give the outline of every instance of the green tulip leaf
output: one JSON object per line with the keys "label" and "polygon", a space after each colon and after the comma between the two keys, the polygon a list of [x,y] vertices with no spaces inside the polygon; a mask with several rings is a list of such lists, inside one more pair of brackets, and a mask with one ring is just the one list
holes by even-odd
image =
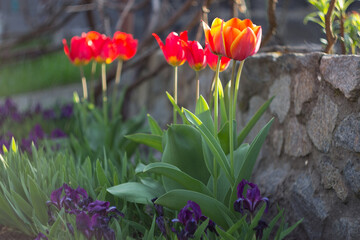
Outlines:
{"label": "green tulip leaf", "polygon": [[126,135],[125,137],[135,142],[147,145],[148,146],[154,148],[159,151],[161,152],[163,151],[162,146],[162,137],[158,135],[141,133],[137,133],[130,135]]}
{"label": "green tulip leaf", "polygon": [[147,114],[148,119],[148,123],[150,127],[151,132],[153,135],[157,135],[162,136],[163,134],[163,132],[156,120],[149,114]]}

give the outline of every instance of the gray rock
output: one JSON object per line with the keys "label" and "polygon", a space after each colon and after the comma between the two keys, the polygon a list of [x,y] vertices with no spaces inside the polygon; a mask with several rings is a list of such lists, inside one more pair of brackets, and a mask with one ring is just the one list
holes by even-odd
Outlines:
{"label": "gray rock", "polygon": [[351,151],[360,152],[360,114],[352,114],[348,116],[340,123],[335,132],[334,138],[336,146],[340,146]]}
{"label": "gray rock", "polygon": [[272,144],[274,149],[275,149],[277,156],[280,156],[281,154],[283,144],[284,140],[283,134],[283,130],[274,130],[273,134],[271,135],[272,139]]}
{"label": "gray rock", "polygon": [[[244,119],[243,120],[243,124],[241,125],[245,126],[258,110],[266,101],[262,98],[258,96],[255,96],[250,99],[249,105],[249,109],[247,113],[243,115]],[[248,142],[252,142],[252,141],[256,136],[259,132],[270,119],[272,117],[270,117],[269,113],[265,112],[264,114],[255,125],[247,137],[245,141]]]}
{"label": "gray rock", "polygon": [[336,119],[338,115],[338,108],[336,104],[326,95],[322,94],[319,97],[316,105],[312,111],[311,117],[306,126],[307,128],[307,132],[314,145],[322,152],[328,152],[331,146],[332,134],[335,127]]}
{"label": "gray rock", "polygon": [[290,167],[289,164],[285,164],[280,167],[276,167],[272,164],[265,169],[265,170],[260,172],[256,177],[254,182],[259,186],[262,196],[267,197],[274,196],[279,185],[283,184],[286,178],[289,174]]}
{"label": "gray rock", "polygon": [[287,124],[286,128],[285,141],[285,145],[284,149],[286,154],[296,157],[305,156],[309,154],[311,150],[311,143],[309,138],[307,135],[305,127],[298,122],[296,118],[291,118]]}
{"label": "gray rock", "polygon": [[360,164],[353,161],[348,161],[346,165],[345,164],[344,173],[345,177],[350,186],[351,190],[360,198]]}
{"label": "gray rock", "polygon": [[302,70],[297,74],[294,77],[294,88],[293,92],[294,100],[295,114],[300,114],[302,110],[302,104],[310,100],[314,94],[315,89],[317,85],[316,84],[316,80],[313,73],[307,68],[305,68],[309,66],[304,66]]}
{"label": "gray rock", "polygon": [[331,225],[331,235],[330,232],[326,239],[334,239],[351,240],[360,239],[360,220],[359,218],[347,217],[341,217],[333,222]]}
{"label": "gray rock", "polygon": [[330,55],[322,57],[320,65],[320,70],[323,77],[325,81],[329,82],[333,87],[339,89],[345,96],[347,98],[351,100],[355,100],[359,97],[360,87],[360,56],[336,55]]}
{"label": "gray rock", "polygon": [[277,95],[276,96],[270,105],[270,108],[271,112],[275,114],[278,118],[280,123],[283,123],[287,115],[290,108],[290,85],[291,79],[289,75],[285,75],[280,78],[281,79],[276,80],[270,88],[269,91],[269,98],[275,95]]}
{"label": "gray rock", "polygon": [[320,160],[318,166],[319,164],[319,170],[321,177],[321,182],[324,186],[325,189],[334,189],[338,198],[340,198],[345,203],[348,197],[348,190],[346,186],[345,182],[339,170],[333,166],[328,156],[324,155],[323,155]]}
{"label": "gray rock", "polygon": [[291,199],[290,203],[294,213],[297,218],[304,218],[303,222],[302,224],[309,239],[321,239],[325,219],[328,217],[328,208],[324,201],[314,195],[315,189],[314,191],[313,183],[310,176],[306,174],[303,174],[297,178],[291,189]]}

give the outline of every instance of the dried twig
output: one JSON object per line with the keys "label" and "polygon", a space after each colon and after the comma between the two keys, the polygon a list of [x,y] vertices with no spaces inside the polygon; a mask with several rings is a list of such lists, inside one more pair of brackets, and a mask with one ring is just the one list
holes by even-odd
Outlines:
{"label": "dried twig", "polygon": [[276,12],[275,14],[276,8],[277,0],[268,0],[268,15],[269,29],[265,35],[262,41],[261,46],[265,46],[271,38],[272,36],[276,34],[277,23],[276,18]]}
{"label": "dried twig", "polygon": [[118,30],[120,30],[124,22],[131,10],[131,9],[135,2],[135,0],[129,0],[126,5],[122,12],[121,11],[120,17],[117,22],[116,25],[115,29]]}
{"label": "dried twig", "polygon": [[328,10],[327,14],[325,16],[325,28],[327,41],[327,45],[325,51],[326,53],[330,53],[333,51],[333,47],[335,43],[337,38],[336,37],[333,33],[332,26],[332,22],[333,12],[335,8],[335,5],[337,0],[331,0]]}

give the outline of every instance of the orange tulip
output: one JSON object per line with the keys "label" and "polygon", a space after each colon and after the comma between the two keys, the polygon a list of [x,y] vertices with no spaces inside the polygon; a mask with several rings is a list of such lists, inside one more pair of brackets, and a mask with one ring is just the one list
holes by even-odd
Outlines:
{"label": "orange tulip", "polygon": [[188,41],[188,43],[186,49],[186,59],[190,67],[196,71],[199,71],[205,68],[206,66],[206,58],[204,50],[201,45],[198,41]]}
{"label": "orange tulip", "polygon": [[203,22],[203,26],[205,34],[206,41],[209,45],[213,53],[223,55],[229,58],[241,61],[254,54],[258,51],[260,46],[262,34],[262,30],[261,26],[255,26],[250,19],[241,20],[237,18],[233,18],[226,22],[219,18],[215,18],[210,29],[207,24]]}
{"label": "orange tulip", "polygon": [[180,33],[180,37],[177,33],[173,32],[168,35],[165,41],[165,45],[156,33],[151,34],[154,36],[163,52],[165,58],[168,63],[173,66],[179,66],[185,63],[186,59],[185,52],[185,47],[187,43],[188,40],[187,31],[183,31],[185,32]]}
{"label": "orange tulip", "polygon": [[117,50],[117,58],[126,61],[130,59],[136,54],[137,48],[138,40],[134,39],[132,35],[124,32],[122,32],[118,31],[114,33],[113,40],[115,46]]}
{"label": "orange tulip", "polygon": [[261,26],[257,26],[253,24],[251,20],[247,19],[243,20],[237,18],[233,18],[223,24],[223,34],[225,49],[224,55],[232,59],[242,61],[248,57],[254,55],[259,49],[261,41],[262,34],[262,30]]}
{"label": "orange tulip", "polygon": [[[218,59],[218,56],[214,54],[211,52],[209,44],[206,44],[205,50],[206,59],[207,63],[212,70],[215,71],[216,71]],[[230,60],[232,59],[225,57],[221,57],[220,67],[219,71],[221,72],[225,70],[226,70],[230,63]]]}
{"label": "orange tulip", "polygon": [[88,45],[85,38],[76,36],[71,39],[70,48],[68,47],[66,39],[63,39],[64,51],[67,56],[72,63],[77,66],[82,66],[88,64],[92,57],[92,51],[90,47]]}

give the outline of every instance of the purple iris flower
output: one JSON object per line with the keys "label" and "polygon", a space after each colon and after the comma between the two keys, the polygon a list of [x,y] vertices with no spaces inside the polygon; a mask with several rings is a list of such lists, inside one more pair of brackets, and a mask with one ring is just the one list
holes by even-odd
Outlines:
{"label": "purple iris flower", "polygon": [[[47,202],[48,206],[53,205],[59,210],[65,208],[65,213],[76,215],[76,228],[85,235],[87,239],[92,239],[94,236],[96,240],[106,239],[107,240],[115,240],[115,233],[109,226],[111,219],[120,216],[124,217],[124,214],[117,210],[116,207],[110,207],[110,203],[108,202],[97,200],[93,201],[84,189],[79,187],[74,189],[64,183],[63,186],[53,191],[50,197],[50,201]],[[70,224],[66,224],[71,234],[73,234],[74,230]],[[49,219],[54,220],[54,219],[49,207]]]}
{"label": "purple iris flower", "polygon": [[[234,202],[234,210],[238,212],[243,213],[244,210],[248,210],[252,215],[254,213],[257,207],[262,202],[266,203],[266,207],[265,211],[266,213],[269,207],[269,199],[264,197],[262,198],[260,194],[260,191],[257,185],[248,181],[244,179],[238,184],[237,189],[237,195],[238,199]],[[243,196],[244,189],[247,184],[249,187],[247,190],[246,197]]]}
{"label": "purple iris flower", "polygon": [[69,104],[64,105],[61,109],[61,117],[64,118],[70,118],[72,116],[73,112],[73,106],[71,103]]}
{"label": "purple iris flower", "polygon": [[52,109],[46,109],[48,110],[44,110],[43,113],[43,118],[46,120],[52,120],[56,118],[56,114],[54,110]]}
{"label": "purple iris flower", "polygon": [[57,128],[55,129],[51,132],[50,136],[52,139],[63,138],[67,137],[67,136],[61,129]]}
{"label": "purple iris flower", "polygon": [[[184,227],[184,229],[177,233],[178,238],[181,239],[185,240],[194,236],[198,226],[200,225],[202,221],[206,221],[207,217],[202,215],[200,206],[196,203],[192,201],[189,200],[184,208],[180,210],[179,214],[177,219],[173,219],[172,221],[181,223]],[[208,226],[206,227],[205,232],[206,232],[208,228],[209,230],[214,232],[217,234],[216,230],[215,229],[215,224],[214,222],[210,220]]]}
{"label": "purple iris flower", "polygon": [[40,124],[36,124],[32,129],[29,134],[29,138],[36,139],[36,140],[41,139],[43,139],[45,136],[45,134]]}
{"label": "purple iris flower", "polygon": [[256,238],[257,240],[261,240],[262,238],[264,229],[268,227],[267,223],[265,221],[261,220],[259,220],[258,225],[254,228],[253,229],[255,232]]}

